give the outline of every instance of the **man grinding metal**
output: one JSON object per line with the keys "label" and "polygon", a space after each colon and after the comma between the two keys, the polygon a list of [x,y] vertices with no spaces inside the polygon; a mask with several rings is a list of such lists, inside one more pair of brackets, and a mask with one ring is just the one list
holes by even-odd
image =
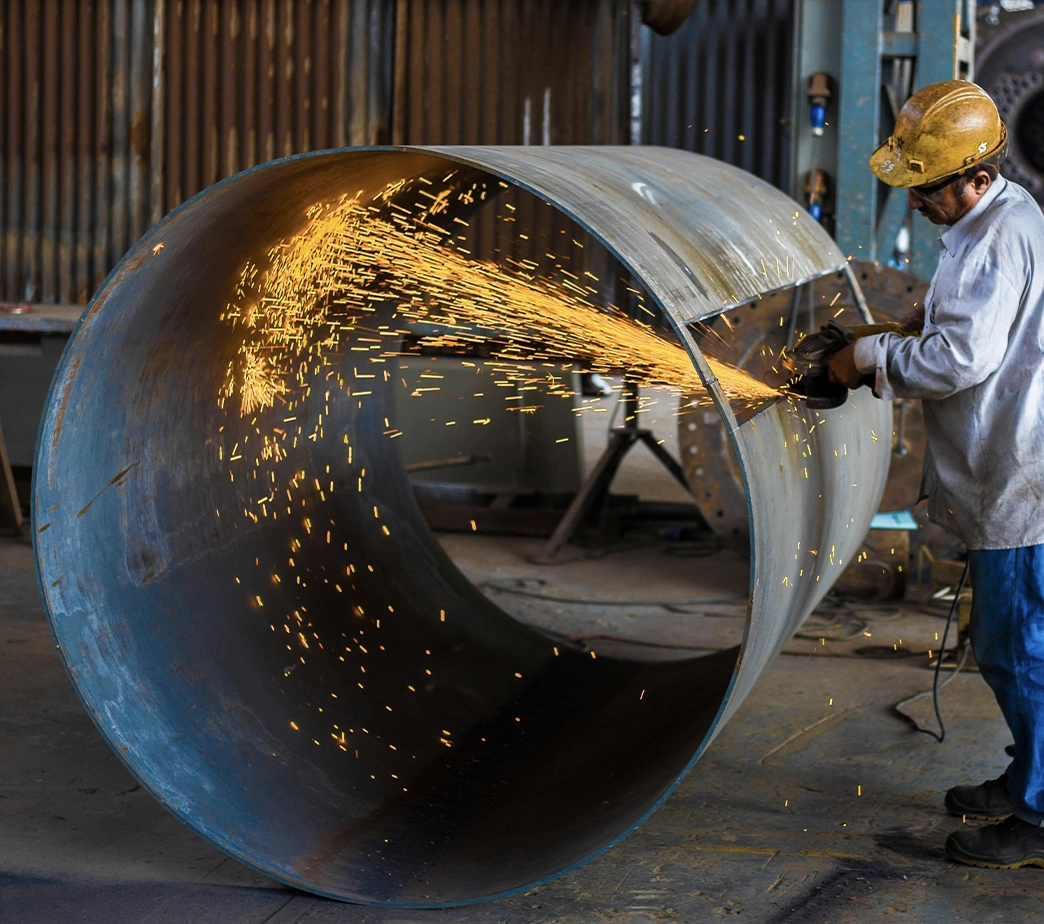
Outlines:
{"label": "man grinding metal", "polygon": [[921,398],[928,439],[921,494],[929,499],[928,515],[967,545],[974,597],[969,637],[982,675],[992,689],[1014,739],[1013,759],[1004,775],[979,785],[950,788],[944,801],[951,814],[994,824],[964,827],[948,836],[945,849],[954,860],[990,868],[1044,867],[1044,215],[1026,190],[997,174],[1006,148],[1007,131],[991,98],[973,83],[951,80],[922,88],[903,105],[892,136],[871,155],[870,168],[885,184],[907,189],[908,205],[941,227],[939,262],[923,307],[903,320],[906,329],[924,328],[921,338],[884,334],[859,340],[836,353],[829,362],[829,378],[854,389],[864,375],[872,375],[879,398]]}

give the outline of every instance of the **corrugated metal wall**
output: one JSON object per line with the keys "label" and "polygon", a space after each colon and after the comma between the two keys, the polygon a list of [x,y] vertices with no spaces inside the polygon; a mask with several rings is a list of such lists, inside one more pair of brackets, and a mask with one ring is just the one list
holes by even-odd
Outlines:
{"label": "corrugated metal wall", "polygon": [[3,0],[0,4],[0,281],[0,301],[85,303],[128,247],[171,208],[218,180],[267,159],[318,148],[390,141],[394,0]]}
{"label": "corrugated metal wall", "polygon": [[399,0],[400,21],[404,22],[396,50],[395,140],[399,143],[438,144],[574,144],[627,142],[619,133],[626,117],[625,100],[618,85],[620,54],[628,49],[631,4],[614,0]]}
{"label": "corrugated metal wall", "polygon": [[682,27],[670,37],[649,36],[643,57],[643,139],[645,143],[678,147],[715,157],[743,168],[786,190],[788,184],[791,66],[793,0],[700,0]]}
{"label": "corrugated metal wall", "polygon": [[153,131],[163,135],[163,159],[154,165],[164,178],[163,206],[166,211],[220,179],[262,162],[308,150],[389,142],[391,74],[392,7],[391,3],[341,0],[238,0],[234,2],[168,2],[168,14],[162,20],[164,35],[164,124]]}
{"label": "corrugated metal wall", "polygon": [[[0,0],[0,301],[85,303],[128,247],[154,222],[193,194],[224,177],[270,158],[323,147],[381,143],[628,143],[632,12],[627,0]],[[783,186],[786,180],[786,132],[791,0],[699,0],[687,22],[671,37],[645,35],[643,133],[646,142],[679,146],[728,160]],[[484,251],[508,245],[500,233],[477,228]],[[562,237],[553,215],[540,214],[541,238]]]}

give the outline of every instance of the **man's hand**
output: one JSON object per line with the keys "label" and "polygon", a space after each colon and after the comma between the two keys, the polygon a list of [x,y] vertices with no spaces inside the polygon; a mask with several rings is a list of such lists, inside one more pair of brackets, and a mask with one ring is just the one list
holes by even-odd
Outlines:
{"label": "man's hand", "polygon": [[921,305],[905,315],[898,323],[905,329],[910,331],[923,330],[925,319],[925,307]]}
{"label": "man's hand", "polygon": [[862,374],[855,365],[854,357],[855,343],[850,343],[829,358],[828,363],[828,374],[830,381],[841,384],[850,389],[854,389],[859,386]]}

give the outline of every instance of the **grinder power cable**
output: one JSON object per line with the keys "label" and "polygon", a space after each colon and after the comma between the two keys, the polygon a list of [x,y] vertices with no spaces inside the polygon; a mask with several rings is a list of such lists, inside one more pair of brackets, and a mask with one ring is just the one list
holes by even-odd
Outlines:
{"label": "grinder power cable", "polygon": [[[813,409],[829,409],[841,406],[847,401],[849,388],[829,379],[829,359],[843,348],[861,338],[886,333],[895,333],[901,336],[920,336],[921,330],[910,330],[896,322],[862,325],[846,326],[832,320],[821,327],[819,331],[805,336],[790,350],[783,354],[782,363],[793,377],[786,390]],[[874,377],[870,373],[861,379],[860,384],[873,388]]]}

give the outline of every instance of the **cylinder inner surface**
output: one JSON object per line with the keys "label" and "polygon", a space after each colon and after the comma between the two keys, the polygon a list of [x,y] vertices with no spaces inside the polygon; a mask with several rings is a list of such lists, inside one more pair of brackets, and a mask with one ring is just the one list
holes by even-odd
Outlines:
{"label": "cylinder inner surface", "polygon": [[[75,683],[100,728],[134,773],[178,816],[229,853],[270,875],[311,891],[356,901],[427,906],[472,900],[523,888],[574,865],[620,837],[658,804],[704,744],[732,681],[738,648],[667,662],[601,656],[513,619],[463,576],[426,525],[396,443],[403,364],[437,347],[486,365],[528,364],[548,381],[537,390],[547,402],[565,387],[583,325],[560,337],[547,306],[569,304],[568,274],[547,285],[522,253],[504,277],[474,280],[463,270],[468,237],[427,267],[437,281],[412,274],[411,254],[344,217],[352,201],[394,230],[422,214],[431,234],[416,245],[443,246],[455,222],[480,225],[485,201],[509,186],[490,174],[428,153],[363,151],[300,157],[241,175],[199,196],[151,232],[121,265],[86,314],[55,381],[41,442],[34,512],[41,577],[56,637]],[[624,359],[586,350],[607,372],[638,364],[645,383],[698,387],[690,362],[684,382],[671,382],[681,350],[662,317],[658,329],[592,309],[587,339],[616,343]],[[573,312],[608,295],[575,272]],[[373,259],[347,271],[336,261],[362,247]],[[439,288],[456,293],[450,305],[434,297]],[[333,230],[323,237],[307,230],[326,221]]]}

